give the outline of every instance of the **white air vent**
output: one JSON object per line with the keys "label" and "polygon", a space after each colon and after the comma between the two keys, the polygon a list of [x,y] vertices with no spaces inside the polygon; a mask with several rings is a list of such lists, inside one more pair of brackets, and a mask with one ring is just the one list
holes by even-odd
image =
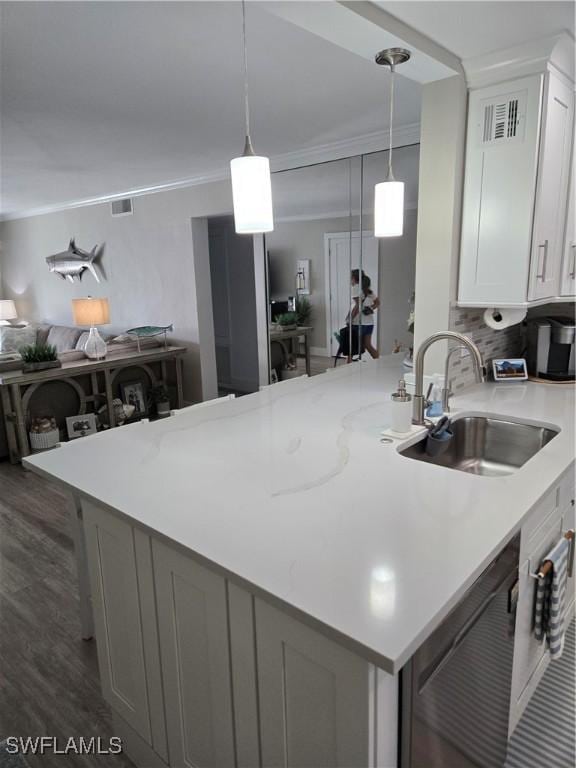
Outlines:
{"label": "white air vent", "polygon": [[133,206],[131,198],[125,198],[123,199],[115,200],[111,202],[111,215],[116,217],[117,216],[122,216],[131,215],[133,212]]}
{"label": "white air vent", "polygon": [[525,114],[526,92],[510,94],[481,102],[480,143],[484,145],[489,144],[502,144],[523,139]]}

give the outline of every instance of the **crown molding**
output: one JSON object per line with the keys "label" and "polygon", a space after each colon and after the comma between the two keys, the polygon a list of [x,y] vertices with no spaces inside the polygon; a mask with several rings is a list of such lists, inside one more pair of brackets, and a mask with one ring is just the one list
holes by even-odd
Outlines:
{"label": "crown molding", "polygon": [[478,88],[534,74],[543,73],[552,67],[573,83],[575,77],[574,60],[574,38],[565,31],[559,34],[527,42],[509,49],[501,50],[462,61],[466,76],[467,83],[470,88]]}
{"label": "crown molding", "polygon": [[[386,150],[389,144],[389,130],[370,133],[353,138],[320,144],[306,149],[280,154],[270,158],[272,173]],[[117,193],[17,211],[10,211],[0,215],[0,221],[5,221],[51,214],[73,209],[109,203],[118,199],[139,197],[156,193],[175,190],[224,181],[230,178],[229,168],[221,168],[211,172],[145,187],[127,189]],[[397,148],[420,143],[420,123],[414,123],[395,128],[393,134],[393,147]]]}

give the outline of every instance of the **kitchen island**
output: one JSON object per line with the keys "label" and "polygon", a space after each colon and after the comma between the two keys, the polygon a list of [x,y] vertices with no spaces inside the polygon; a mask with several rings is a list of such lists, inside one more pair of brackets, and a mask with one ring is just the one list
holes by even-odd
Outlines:
{"label": "kitchen island", "polygon": [[573,499],[574,388],[523,383],[477,385],[453,400],[453,413],[485,413],[549,425],[560,432],[525,465],[507,477],[480,477],[412,460],[398,453],[399,444],[381,443],[381,432],[389,423],[390,396],[400,375],[397,357],[348,366],[316,377],[278,384],[243,398],[183,412],[174,417],[99,434],[24,461],[27,467],[68,486],[77,498],[87,546],[103,690],[117,717],[117,725],[138,765],[278,766],[282,765],[394,766],[397,752],[398,672],[553,488],[557,506]]}

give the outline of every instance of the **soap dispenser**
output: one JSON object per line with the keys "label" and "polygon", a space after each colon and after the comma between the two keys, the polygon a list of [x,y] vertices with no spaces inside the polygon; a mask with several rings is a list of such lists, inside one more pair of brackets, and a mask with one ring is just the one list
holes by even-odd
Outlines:
{"label": "soap dispenser", "polygon": [[406,390],[406,384],[404,379],[399,379],[397,391],[391,395],[392,403],[392,407],[391,430],[398,433],[405,434],[411,430],[412,422],[412,396]]}

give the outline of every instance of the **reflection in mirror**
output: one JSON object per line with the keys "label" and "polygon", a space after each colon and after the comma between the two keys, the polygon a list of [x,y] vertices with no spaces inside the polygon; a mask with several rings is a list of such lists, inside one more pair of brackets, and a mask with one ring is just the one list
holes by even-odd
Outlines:
{"label": "reflection in mirror", "polygon": [[[331,365],[331,358],[336,352],[338,345],[333,336],[344,324],[350,301],[350,271],[352,267],[350,255],[350,235],[359,225],[358,214],[360,203],[360,158],[351,158],[273,174],[272,180],[275,209],[275,230],[266,236],[270,308],[270,356],[272,380],[281,380],[304,374],[322,372]],[[331,282],[338,290],[339,303],[331,305]],[[338,255],[338,264],[331,270],[330,253]]]}
{"label": "reflection in mirror", "polygon": [[414,294],[418,172],[418,145],[395,149],[395,174],[406,183],[406,203],[404,235],[396,238],[376,239],[373,234],[373,186],[386,175],[387,151],[275,173],[272,178],[275,213],[275,230],[266,235],[268,278],[271,381],[324,372],[327,368],[366,356],[376,357],[402,351],[409,366],[412,341],[408,321]]}
{"label": "reflection in mirror", "polygon": [[[377,239],[377,278],[372,280],[372,286],[376,285],[379,301],[375,329],[377,333],[379,354],[386,355],[396,352],[402,353],[407,367],[411,368],[413,340],[413,317],[416,257],[417,212],[418,191],[419,144],[394,149],[394,172],[396,178],[405,182],[404,232],[402,236]],[[363,156],[363,175],[362,192],[364,229],[373,229],[374,186],[387,175],[388,152],[384,151]],[[372,277],[370,263],[365,259],[365,271]]]}

